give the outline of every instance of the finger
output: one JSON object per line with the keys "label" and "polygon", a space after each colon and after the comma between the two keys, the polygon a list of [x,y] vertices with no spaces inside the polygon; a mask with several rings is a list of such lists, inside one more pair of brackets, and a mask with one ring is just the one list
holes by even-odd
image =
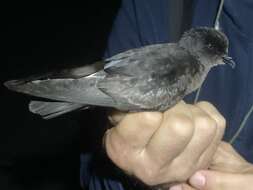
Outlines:
{"label": "finger", "polygon": [[108,157],[120,168],[127,173],[132,174],[132,164],[129,163],[128,160],[131,160],[133,153],[132,149],[127,146],[127,144],[124,139],[122,139],[115,129],[115,127],[111,128],[112,129],[107,130],[104,136],[104,143],[106,152]]}
{"label": "finger", "polygon": [[204,171],[200,171],[196,173],[190,178],[189,183],[195,188],[201,190],[236,190],[241,189],[246,190],[250,190],[252,189],[252,185],[253,175],[247,174],[240,174],[226,173],[214,171],[206,170]]}
{"label": "finger", "polygon": [[214,156],[211,164],[209,168],[213,170],[215,170],[225,172],[231,172],[236,173],[241,172],[245,172],[245,173],[249,171],[249,169],[252,169],[252,165],[248,162],[240,155],[238,154],[232,146],[231,144],[225,142],[221,142]]}
{"label": "finger", "polygon": [[150,137],[159,126],[162,119],[162,114],[157,112],[144,112],[142,113],[135,113],[127,114],[117,126],[110,129],[108,129],[104,137],[104,141],[107,154],[114,163],[122,169],[130,173],[133,173],[133,166],[137,157],[136,155],[143,149],[147,143]]}
{"label": "finger", "polygon": [[177,114],[182,114],[182,113],[186,115],[191,118],[192,117],[191,113],[190,113],[186,103],[184,101],[180,101],[180,102],[171,108],[164,112],[165,118],[167,114],[171,114],[170,115],[173,113],[175,114],[179,113]]}
{"label": "finger", "polygon": [[146,145],[154,133],[159,127],[162,121],[163,116],[162,113],[156,112],[140,112],[138,113],[130,113],[125,116],[120,123],[116,126],[115,131],[121,138],[125,140],[126,143],[134,148],[139,149],[143,149]]}
{"label": "finger", "polygon": [[152,137],[148,144],[146,148],[146,152],[152,161],[157,162],[161,165],[169,163],[176,157],[180,154],[190,141],[192,137],[194,129],[193,123],[187,105],[184,103],[180,103],[164,113],[163,121],[159,129],[155,133]]}
{"label": "finger", "polygon": [[224,134],[219,133],[219,130],[216,130],[216,134],[212,142],[211,142],[209,147],[207,147],[207,148],[204,152],[200,157],[197,163],[198,163],[198,167],[196,168],[201,169],[205,169],[209,168],[211,164],[216,151],[217,151],[219,145],[222,139],[223,135]]}
{"label": "finger", "polygon": [[198,161],[203,154],[213,141],[215,137],[216,133],[216,123],[213,119],[209,117],[209,115],[204,112],[199,108],[195,106],[189,105],[188,105],[194,121],[195,128],[193,136],[191,140],[185,149],[180,155],[177,159],[177,163],[184,163],[185,168],[191,168],[193,173],[195,168],[199,167],[198,166]]}
{"label": "finger", "polygon": [[214,154],[216,151],[223,137],[225,131],[225,127],[226,123],[224,118],[223,118],[215,107],[211,104],[203,101],[198,103],[195,105],[205,112],[212,118],[216,121],[217,127],[216,134],[213,140],[213,141],[200,158],[199,160],[199,164],[200,168],[205,169],[209,166]]}
{"label": "finger", "polygon": [[225,119],[213,105],[205,101],[200,101],[202,102],[199,102],[195,105],[210,115],[210,117],[211,117],[216,121],[219,128],[222,128],[223,131],[226,126],[226,121]]}
{"label": "finger", "polygon": [[225,130],[226,125],[226,121],[225,119],[213,105],[207,102],[203,101],[198,103],[195,105],[204,111],[212,118],[216,121],[217,125],[217,134],[219,138],[221,135],[221,139],[223,137]]}

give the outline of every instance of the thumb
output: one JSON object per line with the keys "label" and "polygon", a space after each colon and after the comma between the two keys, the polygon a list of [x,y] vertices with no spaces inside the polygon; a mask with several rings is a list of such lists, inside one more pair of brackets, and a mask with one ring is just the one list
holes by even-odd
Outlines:
{"label": "thumb", "polygon": [[209,169],[217,171],[219,171],[231,173],[239,173],[246,172],[249,170],[248,169],[252,168],[252,164],[251,164],[244,159],[241,155],[237,153],[235,149],[229,144],[225,142],[221,142],[214,156],[211,164],[209,167]]}
{"label": "thumb", "polygon": [[240,189],[247,190],[252,190],[253,180],[253,175],[251,174],[239,174],[229,173],[214,171],[206,170],[202,170],[204,171],[199,171],[194,174],[189,180],[189,183],[195,188],[199,190],[236,190]]}

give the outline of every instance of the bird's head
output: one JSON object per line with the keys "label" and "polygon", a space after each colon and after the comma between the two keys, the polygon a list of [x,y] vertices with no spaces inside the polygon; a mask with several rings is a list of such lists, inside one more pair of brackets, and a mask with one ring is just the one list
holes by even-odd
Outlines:
{"label": "bird's head", "polygon": [[220,64],[228,64],[234,68],[235,64],[231,57],[228,56],[228,49],[229,43],[228,39],[225,34],[220,31],[216,30],[213,28],[204,27],[200,27],[198,28],[194,28],[184,33],[182,37],[179,42],[179,45],[197,56],[202,60],[207,63],[212,65],[213,66]]}

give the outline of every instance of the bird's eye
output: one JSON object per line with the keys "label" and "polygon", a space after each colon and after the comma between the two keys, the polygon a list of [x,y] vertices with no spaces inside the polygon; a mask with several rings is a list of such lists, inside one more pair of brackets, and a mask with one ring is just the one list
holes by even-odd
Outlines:
{"label": "bird's eye", "polygon": [[210,43],[206,46],[210,49],[214,48],[213,47],[211,43]]}

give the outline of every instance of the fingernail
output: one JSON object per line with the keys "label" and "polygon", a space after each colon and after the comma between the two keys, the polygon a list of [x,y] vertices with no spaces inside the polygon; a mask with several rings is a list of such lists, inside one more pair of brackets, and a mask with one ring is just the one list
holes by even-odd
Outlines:
{"label": "fingernail", "polygon": [[182,190],[182,186],[180,185],[176,185],[169,188],[171,189],[168,190]]}
{"label": "fingernail", "polygon": [[190,179],[190,184],[195,187],[200,188],[204,187],[206,182],[206,179],[204,175],[203,175],[199,172],[195,173]]}

